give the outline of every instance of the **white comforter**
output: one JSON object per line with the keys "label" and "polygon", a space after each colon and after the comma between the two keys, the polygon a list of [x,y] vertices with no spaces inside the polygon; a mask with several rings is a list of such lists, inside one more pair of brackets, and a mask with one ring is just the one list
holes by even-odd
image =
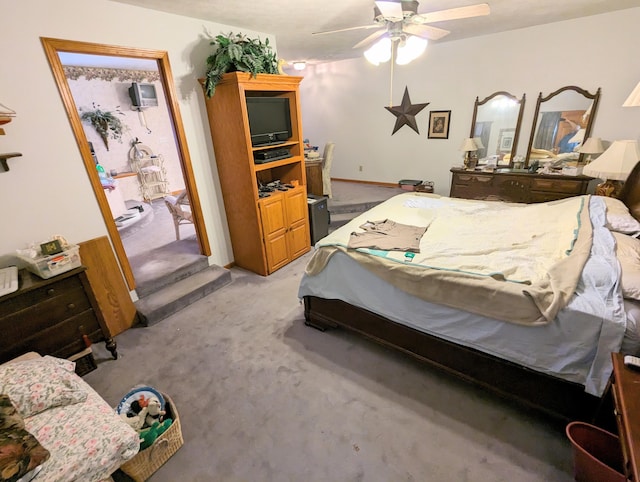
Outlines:
{"label": "white comforter", "polygon": [[[305,271],[313,276],[323,269],[328,259],[340,249],[378,276],[409,293],[422,299],[509,322],[531,325],[548,323],[555,318],[559,310],[567,304],[574,291],[591,247],[592,231],[588,210],[588,195],[558,201],[531,205],[461,200],[430,195],[401,194],[372,209],[317,243],[318,249]],[[411,260],[403,251],[384,251],[362,248],[347,250],[350,234],[366,221],[375,221],[389,218],[397,223],[428,228],[419,243],[420,251]]]}
{"label": "white comforter", "polygon": [[[615,255],[615,245],[612,235],[606,227],[605,206],[601,199],[592,196],[589,211],[593,232],[593,242],[574,294],[552,322],[545,325],[527,326],[503,322],[491,317],[479,316],[468,311],[429,302],[412,295],[375,275],[343,252],[335,253],[320,272],[314,275],[304,274],[299,290],[299,297],[310,295],[328,299],[339,299],[382,315],[387,318],[462,345],[471,347],[557,377],[584,385],[587,392],[599,396],[603,393],[611,372],[610,353],[620,349],[627,324],[619,283],[620,267]],[[347,231],[367,220],[366,213],[342,229]],[[326,238],[316,246],[326,243]]]}

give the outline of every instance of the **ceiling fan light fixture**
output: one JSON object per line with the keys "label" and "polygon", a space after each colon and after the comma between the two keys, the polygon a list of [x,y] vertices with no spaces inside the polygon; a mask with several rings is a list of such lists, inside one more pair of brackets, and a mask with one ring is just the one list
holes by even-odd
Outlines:
{"label": "ceiling fan light fixture", "polygon": [[403,41],[399,43],[397,51],[396,63],[399,65],[406,65],[423,54],[427,47],[428,41],[424,39],[413,35],[408,37]]}
{"label": "ceiling fan light fixture", "polygon": [[376,66],[382,63],[389,61],[391,57],[391,53],[392,43],[388,37],[384,37],[367,50],[364,53],[365,58],[371,63]]}
{"label": "ceiling fan light fixture", "polygon": [[294,69],[299,71],[304,70],[306,66],[306,62],[304,61],[295,61],[297,62],[293,62],[293,67]]}

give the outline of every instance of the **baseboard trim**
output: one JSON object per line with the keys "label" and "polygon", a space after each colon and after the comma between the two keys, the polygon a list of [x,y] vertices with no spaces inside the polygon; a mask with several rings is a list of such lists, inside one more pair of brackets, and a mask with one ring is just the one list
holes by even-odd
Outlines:
{"label": "baseboard trim", "polygon": [[391,183],[371,181],[359,180],[348,179],[340,178],[331,178],[332,182],[336,181],[337,182],[345,182],[365,184],[384,187],[399,187],[398,183]]}

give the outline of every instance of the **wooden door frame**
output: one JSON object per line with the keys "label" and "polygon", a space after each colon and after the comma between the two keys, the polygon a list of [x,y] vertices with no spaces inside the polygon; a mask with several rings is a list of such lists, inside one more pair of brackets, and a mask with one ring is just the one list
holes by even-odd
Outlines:
{"label": "wooden door frame", "polygon": [[178,97],[175,88],[167,51],[125,47],[51,38],[40,37],[79,148],[86,169],[108,231],[110,239],[129,289],[133,290],[136,286],[133,273],[104,191],[96,172],[95,165],[78,111],[65,75],[58,53],[64,52],[137,58],[157,61],[159,71],[173,125],[185,185],[190,198],[191,209],[201,255],[211,256],[211,250],[207,235],[184,130],[177,101]]}

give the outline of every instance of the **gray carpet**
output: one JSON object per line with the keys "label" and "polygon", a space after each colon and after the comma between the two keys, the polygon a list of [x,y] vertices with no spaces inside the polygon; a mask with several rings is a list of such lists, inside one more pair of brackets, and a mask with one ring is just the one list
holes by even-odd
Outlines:
{"label": "gray carpet", "polygon": [[265,278],[233,267],[231,283],[153,326],[130,329],[117,337],[120,359],[113,361],[101,344],[94,345],[99,368],[83,377],[114,407],[133,385],[149,384],[170,395],[179,410],[185,445],[151,477],[151,481],[540,481],[572,481],[571,447],[560,426],[400,354],[339,329],[323,333],[303,325],[303,309],[297,298],[297,287],[309,254]]}

